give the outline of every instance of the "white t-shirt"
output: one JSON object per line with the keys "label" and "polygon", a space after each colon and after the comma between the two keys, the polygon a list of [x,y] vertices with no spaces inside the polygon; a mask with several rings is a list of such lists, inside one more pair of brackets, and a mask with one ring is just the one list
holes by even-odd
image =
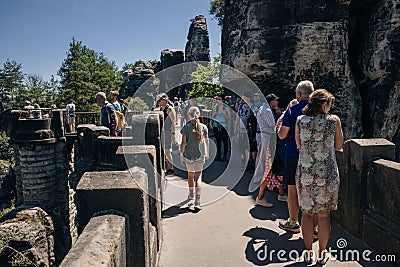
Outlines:
{"label": "white t-shirt", "polygon": [[69,115],[73,115],[73,114],[75,111],[75,104],[71,103],[72,104],[68,104],[66,107],[67,113]]}

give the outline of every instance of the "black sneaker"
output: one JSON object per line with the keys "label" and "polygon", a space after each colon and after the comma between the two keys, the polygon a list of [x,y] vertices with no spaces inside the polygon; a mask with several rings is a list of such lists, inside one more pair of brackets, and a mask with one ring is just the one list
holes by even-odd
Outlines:
{"label": "black sneaker", "polygon": [[165,174],[166,175],[173,175],[174,174],[174,170],[172,169],[168,169]]}

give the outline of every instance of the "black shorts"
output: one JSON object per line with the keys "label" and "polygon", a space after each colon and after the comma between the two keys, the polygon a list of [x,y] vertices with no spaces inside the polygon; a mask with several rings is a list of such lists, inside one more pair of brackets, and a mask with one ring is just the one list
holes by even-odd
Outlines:
{"label": "black shorts", "polygon": [[257,150],[257,143],[254,137],[253,139],[250,135],[250,134],[248,135],[250,150],[250,152],[256,152]]}
{"label": "black shorts", "polygon": [[285,163],[285,167],[283,183],[286,185],[295,185],[295,179],[298,162],[299,157],[286,157]]}

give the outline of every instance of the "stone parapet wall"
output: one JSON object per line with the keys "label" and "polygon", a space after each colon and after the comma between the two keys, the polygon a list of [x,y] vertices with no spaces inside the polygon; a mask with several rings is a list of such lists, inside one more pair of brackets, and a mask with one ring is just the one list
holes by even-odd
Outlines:
{"label": "stone parapet wall", "polygon": [[369,245],[380,253],[387,255],[396,255],[397,263],[399,263],[400,255],[400,231],[398,206],[400,202],[400,163],[394,162],[395,152],[395,148],[394,144],[384,139],[357,139],[346,141],[342,151],[337,153],[337,157],[341,181],[339,195],[339,199],[338,210],[332,213],[334,219],[352,234],[367,242]]}
{"label": "stone parapet wall", "polygon": [[89,222],[76,243],[65,258],[59,267],[82,266],[92,266],[123,267],[127,266],[126,257],[126,238],[127,220],[124,216],[112,214],[104,214],[93,217]]}
{"label": "stone parapet wall", "polygon": [[[156,266],[162,239],[161,224],[162,198],[164,186],[164,174],[165,170],[160,137],[163,114],[158,112],[137,115],[128,114],[127,120],[129,124],[122,137],[108,137],[103,128],[92,125],[82,125],[78,127],[78,144],[77,159],[73,176],[74,183],[69,195],[71,218],[75,213],[74,209],[76,205],[78,231],[80,235],[71,253],[75,251],[75,246],[78,246],[92,235],[93,227],[90,227],[90,222],[95,214],[107,210],[113,210],[126,215],[127,232],[126,237],[126,266]],[[66,259],[69,264],[79,264],[72,261],[77,257],[68,255]],[[70,230],[72,238],[76,225],[70,219]],[[82,258],[91,258],[85,253],[81,253]],[[112,254],[115,249],[111,249]]]}

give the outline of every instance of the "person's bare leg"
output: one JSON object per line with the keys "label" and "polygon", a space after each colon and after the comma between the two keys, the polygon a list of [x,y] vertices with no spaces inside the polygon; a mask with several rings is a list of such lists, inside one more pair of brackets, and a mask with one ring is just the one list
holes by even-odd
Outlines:
{"label": "person's bare leg", "polygon": [[305,245],[306,250],[312,250],[313,238],[313,232],[314,218],[314,214],[307,213],[303,213],[301,223],[302,234]]}
{"label": "person's bare leg", "polygon": [[327,244],[329,239],[331,227],[330,229],[330,211],[324,211],[326,212],[322,212],[318,213],[318,231],[319,251],[319,257],[321,256],[321,252],[326,249]]}
{"label": "person's bare leg", "polygon": [[298,219],[299,206],[298,199],[297,190],[295,185],[288,185],[288,199],[287,199],[289,214],[291,221],[297,221]]}
{"label": "person's bare leg", "polygon": [[279,184],[278,189],[278,193],[281,197],[282,196],[284,195],[284,191],[283,184]]}
{"label": "person's bare leg", "polygon": [[188,172],[188,179],[189,193],[190,195],[194,195],[194,188],[195,184],[194,180],[195,176],[195,172],[189,171]]}
{"label": "person's bare leg", "polygon": [[202,176],[203,164],[201,163],[196,163],[195,166],[196,170],[194,178],[195,180],[196,190],[195,205],[196,203],[200,204],[201,193],[202,181]]}
{"label": "person's bare leg", "polygon": [[75,132],[75,124],[73,124],[75,123],[71,124],[71,132]]}
{"label": "person's bare leg", "polygon": [[251,152],[251,157],[252,161],[254,161],[255,163],[256,159],[256,155],[257,157],[256,152]]}
{"label": "person's bare leg", "polygon": [[318,214],[314,214],[314,226],[313,224],[314,228],[318,226]]}
{"label": "person's bare leg", "polygon": [[164,153],[166,158],[167,164],[169,169],[173,170],[172,157],[170,149],[164,149]]}
{"label": "person's bare leg", "polygon": [[265,190],[266,190],[266,186],[263,182],[262,180],[260,187],[258,197],[258,199],[262,199],[264,198]]}

